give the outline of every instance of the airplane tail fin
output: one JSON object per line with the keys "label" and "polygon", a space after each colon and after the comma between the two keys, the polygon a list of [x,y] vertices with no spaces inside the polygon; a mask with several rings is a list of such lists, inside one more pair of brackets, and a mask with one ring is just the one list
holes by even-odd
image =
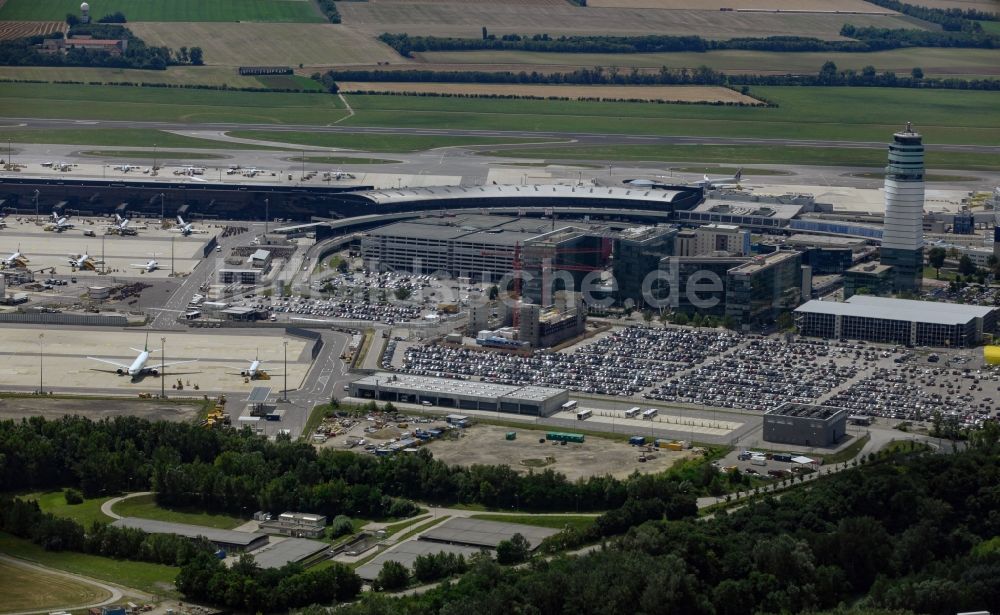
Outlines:
{"label": "airplane tail fin", "polygon": [[739,168],[736,173],[735,175],[735,179],[738,181],[736,182],[740,181],[742,174],[742,168]]}

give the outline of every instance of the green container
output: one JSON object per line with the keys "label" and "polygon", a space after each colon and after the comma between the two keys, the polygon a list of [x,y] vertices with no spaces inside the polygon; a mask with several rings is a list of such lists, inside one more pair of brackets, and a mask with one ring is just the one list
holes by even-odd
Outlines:
{"label": "green container", "polygon": [[510,441],[516,439],[516,432],[507,432],[505,436],[505,439]]}

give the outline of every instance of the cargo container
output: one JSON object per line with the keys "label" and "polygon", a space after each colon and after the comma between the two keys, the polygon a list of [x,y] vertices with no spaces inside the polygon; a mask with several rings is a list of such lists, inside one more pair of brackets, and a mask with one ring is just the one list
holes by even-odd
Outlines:
{"label": "cargo container", "polygon": [[516,432],[510,431],[512,432],[507,432],[505,435],[505,439],[509,441],[510,441],[516,440]]}
{"label": "cargo container", "polygon": [[792,458],[792,455],[787,453],[775,453],[772,457],[773,460],[783,462],[791,462]]}
{"label": "cargo container", "polygon": [[666,447],[668,450],[675,451],[683,451],[683,443],[674,441],[676,442],[669,442]]}
{"label": "cargo container", "polygon": [[631,436],[629,439],[629,444],[635,446],[641,446],[645,444],[646,440],[645,436]]}

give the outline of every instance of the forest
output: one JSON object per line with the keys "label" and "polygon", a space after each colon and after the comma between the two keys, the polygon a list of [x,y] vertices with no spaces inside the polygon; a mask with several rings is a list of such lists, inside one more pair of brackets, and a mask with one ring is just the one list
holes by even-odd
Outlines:
{"label": "forest", "polygon": [[526,569],[514,570],[485,559],[474,559],[468,572],[456,582],[440,586],[422,595],[395,599],[377,595],[364,596],[360,602],[337,611],[346,615],[476,615],[543,614],[682,613],[686,615],[744,615],[750,613],[795,613],[827,611],[841,615],[920,613],[950,615],[960,611],[1000,610],[1000,471],[995,427],[988,438],[978,440],[971,449],[951,455],[928,454],[919,449],[875,456],[856,467],[775,498],[768,497],[709,520],[655,520],[633,527],[598,551],[583,556],[536,560]]}

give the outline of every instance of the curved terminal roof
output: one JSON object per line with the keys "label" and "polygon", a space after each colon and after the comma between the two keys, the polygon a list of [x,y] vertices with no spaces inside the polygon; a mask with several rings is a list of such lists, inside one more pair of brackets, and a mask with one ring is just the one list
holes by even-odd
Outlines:
{"label": "curved terminal roof", "polygon": [[436,187],[359,191],[352,194],[368,199],[378,205],[389,205],[427,201],[443,201],[465,199],[501,200],[510,199],[543,198],[562,199],[578,199],[582,202],[596,199],[643,203],[647,205],[657,203],[668,205],[672,204],[676,198],[685,194],[681,191],[640,188],[626,188],[585,185],[554,185],[550,184],[538,185],[525,185],[442,186]]}

